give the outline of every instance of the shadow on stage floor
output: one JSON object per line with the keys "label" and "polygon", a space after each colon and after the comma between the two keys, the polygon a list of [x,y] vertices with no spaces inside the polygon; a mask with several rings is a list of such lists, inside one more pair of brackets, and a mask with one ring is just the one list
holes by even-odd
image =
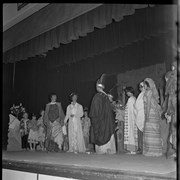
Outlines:
{"label": "shadow on stage floor", "polygon": [[176,162],[172,159],[167,159],[164,157],[146,157],[142,155],[115,154],[113,155],[102,155],[81,153],[77,154],[71,153],[67,153],[43,152],[39,151],[33,152],[28,151],[26,152],[21,151],[17,152],[11,152],[3,151],[3,168],[38,173],[51,175],[65,177],[81,179],[99,179],[97,180],[106,179],[120,179],[135,180],[166,179],[176,179]]}

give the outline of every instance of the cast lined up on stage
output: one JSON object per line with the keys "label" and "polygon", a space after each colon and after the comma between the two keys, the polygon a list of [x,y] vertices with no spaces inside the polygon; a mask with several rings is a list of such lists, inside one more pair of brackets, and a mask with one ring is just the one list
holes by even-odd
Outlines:
{"label": "cast lined up on stage", "polygon": [[[46,151],[82,153],[113,154],[121,152],[131,154],[141,154],[145,156],[159,156],[166,155],[167,158],[176,156],[177,130],[176,132],[177,114],[177,62],[173,62],[171,71],[167,72],[165,76],[165,97],[160,96],[154,80],[150,78],[146,78],[140,82],[138,86],[140,91],[139,96],[135,97],[135,91],[133,87],[123,87],[120,91],[124,94],[124,98],[120,97],[115,101],[110,89],[109,93],[104,92],[106,75],[104,74],[96,81],[96,88],[97,92],[92,99],[90,106],[90,110],[78,103],[78,96],[75,92],[70,95],[70,99],[71,103],[67,106],[66,114],[64,114],[61,103],[57,101],[57,96],[54,92],[50,97],[50,103],[46,104],[45,110],[40,110],[40,117],[37,121],[36,115],[33,113],[31,121],[28,114],[22,106],[14,106],[11,109],[10,120],[9,125],[8,144],[7,150],[29,150],[33,151],[38,150]],[[15,113],[19,107],[21,107],[23,115],[21,120],[19,121]],[[168,137],[164,137],[163,124],[169,126]],[[114,87],[119,85],[117,83]]]}

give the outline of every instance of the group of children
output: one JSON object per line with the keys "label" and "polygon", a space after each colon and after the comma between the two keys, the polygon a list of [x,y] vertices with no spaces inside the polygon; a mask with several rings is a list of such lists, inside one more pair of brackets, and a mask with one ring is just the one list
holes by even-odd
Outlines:
{"label": "group of children", "polygon": [[43,123],[43,119],[44,111],[43,109],[40,113],[41,117],[37,120],[36,114],[35,116],[33,113],[31,121],[28,117],[28,113],[25,112],[20,122],[20,131],[22,139],[22,149],[26,150],[30,148],[30,150],[35,150],[37,144],[39,143],[41,147],[42,150],[44,150],[45,132],[45,128]]}
{"label": "group of children", "polygon": [[[45,145],[46,132],[46,128],[43,122],[44,110],[41,110],[40,114],[40,118],[37,119],[36,115],[33,114],[31,120],[29,119],[28,114],[27,112],[24,113],[22,118],[20,122],[20,130],[21,136],[22,148],[23,150],[27,150],[29,149],[33,151],[37,150],[36,149],[36,146],[39,144],[42,151],[46,150]],[[84,115],[82,118],[82,126],[85,144],[87,151],[89,148],[89,135],[90,125],[91,127],[90,119],[88,116],[88,111],[86,107],[84,110]]]}

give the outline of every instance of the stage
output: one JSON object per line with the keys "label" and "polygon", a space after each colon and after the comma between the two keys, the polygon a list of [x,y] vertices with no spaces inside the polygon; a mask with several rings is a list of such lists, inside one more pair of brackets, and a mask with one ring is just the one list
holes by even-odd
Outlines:
{"label": "stage", "polygon": [[114,179],[133,180],[147,180],[154,179],[152,180],[168,179],[166,180],[176,179],[176,163],[173,158],[167,159],[164,157],[145,157],[142,155],[118,154],[112,155],[106,155],[88,154],[82,153],[78,154],[61,152],[43,152],[39,151],[33,152],[28,151],[26,152],[21,151],[17,152],[11,152],[3,151],[3,169],[11,169],[21,171],[50,175],[70,178],[81,179],[91,179],[96,180],[106,179],[110,180]]}

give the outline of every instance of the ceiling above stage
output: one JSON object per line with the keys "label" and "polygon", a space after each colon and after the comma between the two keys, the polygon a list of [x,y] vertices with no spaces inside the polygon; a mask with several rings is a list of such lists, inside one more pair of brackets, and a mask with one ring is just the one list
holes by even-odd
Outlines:
{"label": "ceiling above stage", "polygon": [[50,3],[4,3],[3,6],[3,32],[15,25],[21,21],[25,19],[36,12],[48,5]]}
{"label": "ceiling above stage", "polygon": [[[95,8],[103,4],[90,4],[56,3],[29,3],[23,7],[18,11],[17,3],[11,4],[4,4],[3,7],[3,52],[13,48],[38,36],[50,30],[83,14],[88,12]],[[22,4],[24,3],[19,3]]]}

